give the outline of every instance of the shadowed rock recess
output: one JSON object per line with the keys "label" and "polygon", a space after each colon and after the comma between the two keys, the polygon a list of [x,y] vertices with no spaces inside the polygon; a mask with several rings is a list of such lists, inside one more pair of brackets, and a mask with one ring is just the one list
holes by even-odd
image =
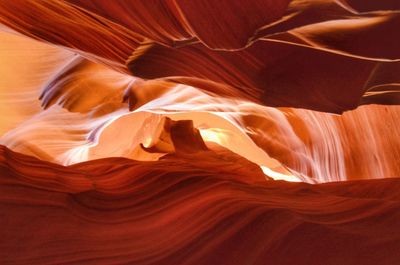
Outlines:
{"label": "shadowed rock recess", "polygon": [[396,0],[84,0],[0,0],[0,264],[21,265],[98,264],[171,265],[398,265],[400,260],[400,3]]}

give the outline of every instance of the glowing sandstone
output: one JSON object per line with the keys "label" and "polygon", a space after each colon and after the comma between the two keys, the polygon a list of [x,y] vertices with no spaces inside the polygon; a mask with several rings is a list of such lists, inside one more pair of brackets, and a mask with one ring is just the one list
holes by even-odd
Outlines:
{"label": "glowing sandstone", "polygon": [[0,223],[0,264],[7,264],[356,264],[397,264],[399,257],[399,215],[400,133],[399,80],[400,68],[399,5],[397,1],[315,0],[220,0],[89,1],[61,0],[0,0]]}

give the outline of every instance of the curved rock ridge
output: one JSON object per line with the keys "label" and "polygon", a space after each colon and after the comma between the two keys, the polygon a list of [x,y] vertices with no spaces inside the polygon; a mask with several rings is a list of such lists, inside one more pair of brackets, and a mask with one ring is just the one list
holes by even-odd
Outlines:
{"label": "curved rock ridge", "polygon": [[[237,100],[229,87],[209,80],[184,78],[145,80],[119,72],[66,50],[6,32],[0,35],[3,50],[2,54],[0,107],[7,114],[0,121],[0,142],[13,150],[45,160],[66,165],[113,156],[145,161],[153,161],[173,150],[168,148],[159,153],[145,152],[141,147],[159,139],[163,121],[167,117],[173,120],[191,120],[207,143],[214,142],[240,155],[261,167],[268,176],[277,179],[315,183],[355,179],[397,177],[400,173],[398,162],[400,150],[398,125],[399,111],[397,106],[368,105],[345,113],[341,116],[301,109],[266,107],[247,100]],[[371,103],[377,99],[383,104],[396,104],[396,62],[379,62],[371,69],[374,73],[364,85],[370,89],[362,98],[362,103]],[[359,65],[349,57],[342,57],[347,63],[354,62],[346,74],[340,67],[322,65],[318,61],[306,60],[299,53],[298,63],[314,65],[313,69],[332,68],[327,74],[345,87],[351,83],[343,81],[341,77],[353,75],[353,68]],[[203,68],[217,80],[228,80],[232,83],[246,83],[245,74],[254,75],[251,71],[243,71],[240,78],[229,71],[221,72],[210,63],[208,68]],[[277,60],[281,66],[272,73],[266,72],[264,76],[271,83],[284,84],[286,79],[282,77],[290,69],[284,60]],[[325,81],[324,77],[315,76],[304,67],[300,71],[311,76],[293,74],[292,78],[318,88],[316,80]],[[331,99],[322,96],[316,104],[334,107],[332,99],[344,100],[333,91],[325,90],[333,95]],[[217,54],[223,54],[227,60],[233,60],[226,51],[211,51]],[[240,65],[250,68],[252,64],[232,63],[238,69]],[[189,83],[193,86],[177,84],[176,80]],[[212,62],[212,55],[200,60]],[[323,51],[316,51],[323,57],[328,56]],[[276,57],[280,57],[278,52],[283,50],[277,46]],[[313,51],[304,47],[298,47],[307,51]],[[18,63],[24,60],[24,68]],[[218,95],[222,90],[226,96]],[[205,89],[213,91],[204,94]],[[291,98],[281,97],[287,101]],[[151,67],[147,71],[152,74]]]}
{"label": "curved rock ridge", "polygon": [[109,264],[264,265],[320,264],[333,265],[398,265],[400,258],[400,127],[397,123],[400,119],[400,5],[398,0],[94,0],[0,0],[0,264],[20,265],[81,264]]}
{"label": "curved rock ridge", "polygon": [[400,199],[397,191],[400,187],[400,179],[369,180],[315,185],[300,183],[258,181],[261,173],[256,167],[247,165],[237,156],[236,162],[232,163],[233,153],[214,156],[208,151],[170,155],[154,162],[141,162],[120,158],[109,158],[87,162],[68,167],[61,166],[16,153],[1,146],[0,153],[0,191],[1,227],[0,260],[2,264],[245,264],[338,264],[396,264],[399,258],[399,235],[398,230]]}
{"label": "curved rock ridge", "polygon": [[218,6],[212,1],[124,1],[112,2],[103,0],[91,1],[46,1],[17,1],[0,1],[0,22],[16,31],[33,38],[63,46],[76,52],[93,61],[102,63],[118,71],[146,79],[163,78],[176,82],[196,86],[210,93],[243,99],[270,106],[306,108],[320,111],[338,113],[355,108],[361,104],[388,104],[398,103],[397,89],[383,88],[390,80],[381,79],[381,92],[379,97],[371,96],[368,80],[376,79],[374,69],[381,68],[390,75],[396,75],[396,70],[392,67],[400,58],[397,30],[400,22],[398,5],[390,0],[376,2],[370,1],[364,5],[359,1],[308,0],[250,1],[219,1]]}

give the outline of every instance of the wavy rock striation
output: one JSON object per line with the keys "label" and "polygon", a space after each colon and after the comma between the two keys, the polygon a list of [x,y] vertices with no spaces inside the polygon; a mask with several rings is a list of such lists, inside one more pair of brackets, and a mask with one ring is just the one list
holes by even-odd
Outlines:
{"label": "wavy rock striation", "polygon": [[172,155],[155,162],[141,162],[120,158],[110,158],[92,161],[68,167],[60,166],[15,153],[2,146],[0,160],[0,189],[1,227],[0,260],[2,264],[271,264],[396,264],[399,258],[399,239],[398,226],[400,215],[399,179],[372,180],[312,185],[303,183],[271,182],[260,181],[263,174],[254,166],[248,166],[230,153],[217,156],[210,153]]}
{"label": "wavy rock striation", "polygon": [[328,264],[376,264],[397,265],[400,258],[400,195],[400,130],[398,124],[400,116],[400,36],[400,6],[397,0],[150,0],[146,1],[72,0],[0,0],[0,253],[0,264],[239,264]]}

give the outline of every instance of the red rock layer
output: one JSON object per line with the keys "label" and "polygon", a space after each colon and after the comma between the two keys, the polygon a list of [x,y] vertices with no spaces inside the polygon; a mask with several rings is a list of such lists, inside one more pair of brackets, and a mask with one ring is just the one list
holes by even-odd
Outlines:
{"label": "red rock layer", "polygon": [[[0,264],[261,264],[367,264],[398,265],[400,244],[400,195],[400,179],[365,180],[315,185],[269,181],[260,168],[271,174],[287,176],[288,168],[305,179],[325,181],[345,179],[397,176],[399,151],[397,121],[398,109],[372,106],[338,116],[294,109],[278,110],[262,106],[305,108],[324,112],[341,113],[363,104],[399,104],[400,40],[397,35],[400,24],[399,4],[392,0],[373,1],[347,0],[204,0],[98,1],[62,0],[0,0],[0,27],[5,26],[23,35],[79,54],[50,52],[66,64],[51,63],[31,76],[30,97],[23,90],[5,94],[2,102],[22,104],[35,93],[46,73],[50,76],[40,96],[43,108],[54,108],[48,120],[38,106],[24,108],[24,115],[14,114],[20,124],[25,116],[27,123],[7,135],[5,143],[51,161],[81,161],[89,158],[89,144],[94,157],[108,157],[65,167],[0,148]],[[182,114],[178,122],[160,116],[160,121],[139,117],[140,123],[148,126],[154,134],[138,137],[143,144],[130,148],[137,141],[117,141],[115,135],[132,137],[122,121],[103,138],[103,145],[96,145],[102,129],[124,115],[122,107],[134,111],[147,104],[152,105],[141,111]],[[203,135],[193,125],[219,116],[211,122],[233,121],[219,128],[202,127]],[[112,149],[130,157],[151,157],[149,162],[109,157]],[[207,92],[212,98],[199,93],[181,95],[188,87],[175,84],[185,84]],[[242,156],[203,141],[207,137],[239,152]],[[14,77],[10,76],[0,90],[8,92]],[[7,118],[3,133],[18,125]],[[21,59],[21,66],[37,66],[42,63],[25,63]],[[257,143],[242,152],[238,147]],[[37,58],[45,54],[47,48],[36,53]],[[14,87],[29,85],[28,79]],[[192,94],[199,101],[190,105]],[[134,115],[124,122],[137,121]],[[121,127],[125,134],[117,134]],[[60,140],[59,134],[69,139]],[[23,139],[34,139],[26,144]]]}
{"label": "red rock layer", "polygon": [[397,264],[400,257],[399,248],[400,197],[397,192],[400,187],[400,179],[371,180],[317,185],[281,182],[258,182],[259,170],[233,159],[234,155],[228,152],[223,155],[210,151],[204,151],[194,154],[178,154],[153,162],[140,162],[119,158],[111,158],[93,161],[68,167],[59,166],[16,153],[1,146],[0,157],[0,237],[0,264],[220,264],[381,264]]}
{"label": "red rock layer", "polygon": [[[77,52],[88,58],[108,65],[118,70],[144,79],[163,78],[176,82],[195,86],[214,94],[249,100],[269,106],[295,107],[337,113],[356,108],[360,104],[398,102],[398,77],[394,82],[396,89],[379,86],[390,83],[385,77],[377,84],[381,89],[380,97],[370,97],[369,79],[377,80],[375,72],[377,67],[386,74],[378,77],[398,76],[396,66],[400,58],[399,46],[400,40],[397,36],[400,19],[397,4],[390,0],[376,2],[370,1],[364,6],[358,1],[309,0],[249,1],[207,1],[116,1],[46,1],[4,1],[0,2],[0,23],[30,37],[64,46]],[[365,94],[369,96],[367,100],[360,100]]]}

